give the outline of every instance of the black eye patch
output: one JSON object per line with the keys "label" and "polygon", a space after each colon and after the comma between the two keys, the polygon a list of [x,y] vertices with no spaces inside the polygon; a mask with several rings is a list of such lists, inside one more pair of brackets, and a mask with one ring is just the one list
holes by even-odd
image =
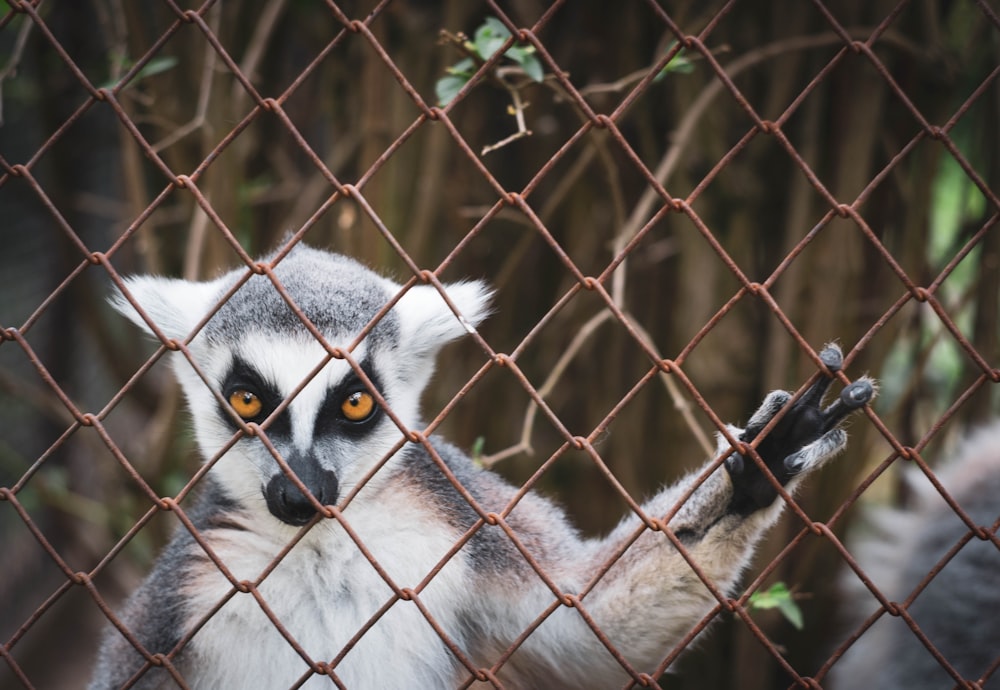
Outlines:
{"label": "black eye patch", "polygon": [[[315,437],[332,434],[358,437],[367,433],[382,415],[382,411],[377,402],[373,402],[374,406],[368,414],[359,419],[355,419],[346,415],[344,411],[345,405],[355,394],[361,393],[363,397],[370,396],[370,391],[363,381],[352,370],[341,382],[328,390],[315,423],[314,432]],[[377,391],[381,392],[380,382],[367,362],[361,362],[362,369]]]}
{"label": "black eye patch", "polygon": [[[229,369],[221,381],[219,389],[224,399],[229,400],[234,396],[242,397],[246,393],[252,394],[260,402],[259,409],[252,417],[244,417],[245,421],[261,423],[270,416],[283,400],[276,387],[262,376],[251,364],[239,357],[234,357]],[[267,428],[268,436],[289,436],[291,430],[289,417],[286,409]],[[220,408],[219,413],[234,430],[239,427],[233,418],[233,410]]]}

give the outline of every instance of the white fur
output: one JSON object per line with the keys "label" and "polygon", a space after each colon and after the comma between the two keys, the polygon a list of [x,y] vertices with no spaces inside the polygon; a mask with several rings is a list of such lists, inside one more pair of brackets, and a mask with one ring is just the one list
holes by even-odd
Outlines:
{"label": "white fur", "polygon": [[[236,282],[231,275],[206,283],[197,283],[189,281],[151,276],[136,276],[125,279],[125,288],[129,296],[136,300],[155,326],[168,339],[181,340],[186,339],[196,325],[208,314],[222,294],[225,288]],[[116,293],[111,298],[112,304],[117,310],[151,335],[155,335],[153,328],[136,310],[124,294]]]}
{"label": "white fur", "polygon": [[[392,589],[372,567],[355,544],[335,522],[322,523],[279,564],[260,585],[259,592],[290,635],[300,643],[314,662],[330,662],[368,619],[395,596]],[[193,638],[190,651],[199,658],[211,659],[190,679],[194,688],[287,688],[309,670],[307,664],[282,637],[249,592],[236,594]],[[450,655],[413,602],[400,600],[369,630],[334,672],[349,687],[398,687],[401,673],[411,687],[446,687],[451,677]],[[360,501],[344,513],[395,585],[401,588],[415,588],[451,547],[454,537],[423,516],[419,505],[398,506],[394,521],[387,520],[381,507]],[[265,522],[274,522],[269,516],[251,517],[247,538],[215,542],[218,554],[238,579],[256,581],[289,539],[287,534],[278,534]],[[456,558],[438,573],[420,597],[446,629],[456,627],[448,612],[455,610],[455,594],[462,597],[465,565]],[[189,625],[231,592],[232,585],[216,570],[208,568],[184,589],[195,612]],[[330,687],[330,679],[315,676],[304,687]],[[233,645],[233,625],[253,644]],[[401,669],[386,664],[392,659],[420,660]],[[343,592],[341,584],[349,582],[350,592]]]}

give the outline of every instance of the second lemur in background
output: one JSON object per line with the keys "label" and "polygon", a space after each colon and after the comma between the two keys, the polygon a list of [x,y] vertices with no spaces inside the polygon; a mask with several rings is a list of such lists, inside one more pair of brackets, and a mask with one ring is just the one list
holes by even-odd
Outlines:
{"label": "second lemur in background", "polygon": [[[966,681],[976,681],[993,668],[990,678],[981,686],[984,690],[1000,690],[1000,548],[994,540],[982,540],[973,535],[918,594],[907,611],[934,648]],[[870,508],[852,530],[846,544],[866,574],[890,602],[903,603],[949,552],[969,536],[971,530],[918,468],[908,468],[909,498],[903,508]],[[869,687],[885,690],[936,690],[955,687],[959,681],[949,673],[903,619],[884,613],[831,669],[830,687],[839,690]],[[936,474],[942,485],[977,527],[994,530],[1000,517],[1000,421],[971,435]],[[844,634],[851,632],[879,608],[878,602],[852,571],[845,571],[842,578],[845,601]]]}

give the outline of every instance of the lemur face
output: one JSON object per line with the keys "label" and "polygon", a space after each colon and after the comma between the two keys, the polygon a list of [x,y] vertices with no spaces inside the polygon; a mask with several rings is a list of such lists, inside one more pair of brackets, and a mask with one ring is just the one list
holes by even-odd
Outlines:
{"label": "lemur face", "polygon": [[219,347],[211,353],[212,387],[222,399],[221,403],[204,384],[189,399],[199,444],[207,458],[226,445],[246,422],[262,438],[244,437],[219,459],[215,471],[228,491],[241,503],[266,509],[275,517],[290,525],[303,525],[316,514],[315,505],[280,466],[280,457],[321,506],[335,504],[401,443],[403,432],[389,417],[377,399],[382,398],[406,428],[418,428],[417,398],[390,375],[382,377],[386,359],[368,351],[363,342],[352,353],[358,372],[346,360],[333,358],[310,334],[289,340],[266,333],[253,333],[237,344]]}
{"label": "lemur face", "polygon": [[[459,320],[432,285],[410,287],[389,312],[382,312],[403,288],[344,257],[300,246],[292,250],[273,270],[285,296],[268,277],[238,270],[204,283],[149,277],[129,278],[125,287],[165,338],[187,342],[193,364],[181,353],[173,354],[174,369],[187,398],[199,447],[228,496],[250,510],[264,511],[294,527],[310,521],[317,505],[301,491],[300,482],[320,505],[334,505],[402,445],[406,430],[420,430],[419,397],[432,372],[434,357],[440,346],[472,329],[485,316],[489,295],[481,282],[446,285],[448,295],[463,317]],[[156,331],[119,295],[113,305],[151,334]],[[214,309],[214,314],[192,338],[193,329]],[[305,315],[308,325],[292,310],[289,300]],[[226,300],[225,295],[239,282],[241,286]]]}

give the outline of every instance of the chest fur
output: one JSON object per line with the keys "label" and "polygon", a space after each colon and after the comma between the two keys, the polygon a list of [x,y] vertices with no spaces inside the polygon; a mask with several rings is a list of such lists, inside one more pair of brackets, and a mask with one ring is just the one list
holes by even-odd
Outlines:
{"label": "chest fur", "polygon": [[[367,557],[340,523],[330,519],[317,525],[274,566],[273,562],[295,532],[280,528],[267,516],[242,519],[234,526],[206,531],[206,541],[237,582],[254,583],[250,592],[237,591],[212,560],[203,557],[201,546],[193,545],[190,552],[193,565],[184,587],[186,627],[189,631],[222,601],[221,608],[199,629],[184,653],[182,668],[192,687],[288,687],[310,674],[310,663],[334,663],[333,673],[348,687],[446,687],[455,674],[456,661],[415,603],[400,597],[399,591],[418,588],[443,559],[459,535],[444,523],[399,503],[395,508],[368,511],[363,507],[345,511],[346,520],[372,558]],[[461,552],[450,559],[419,593],[420,600],[454,641],[462,642],[462,615],[468,590],[462,583],[468,572]],[[332,687],[329,677],[312,677],[304,687]]]}

